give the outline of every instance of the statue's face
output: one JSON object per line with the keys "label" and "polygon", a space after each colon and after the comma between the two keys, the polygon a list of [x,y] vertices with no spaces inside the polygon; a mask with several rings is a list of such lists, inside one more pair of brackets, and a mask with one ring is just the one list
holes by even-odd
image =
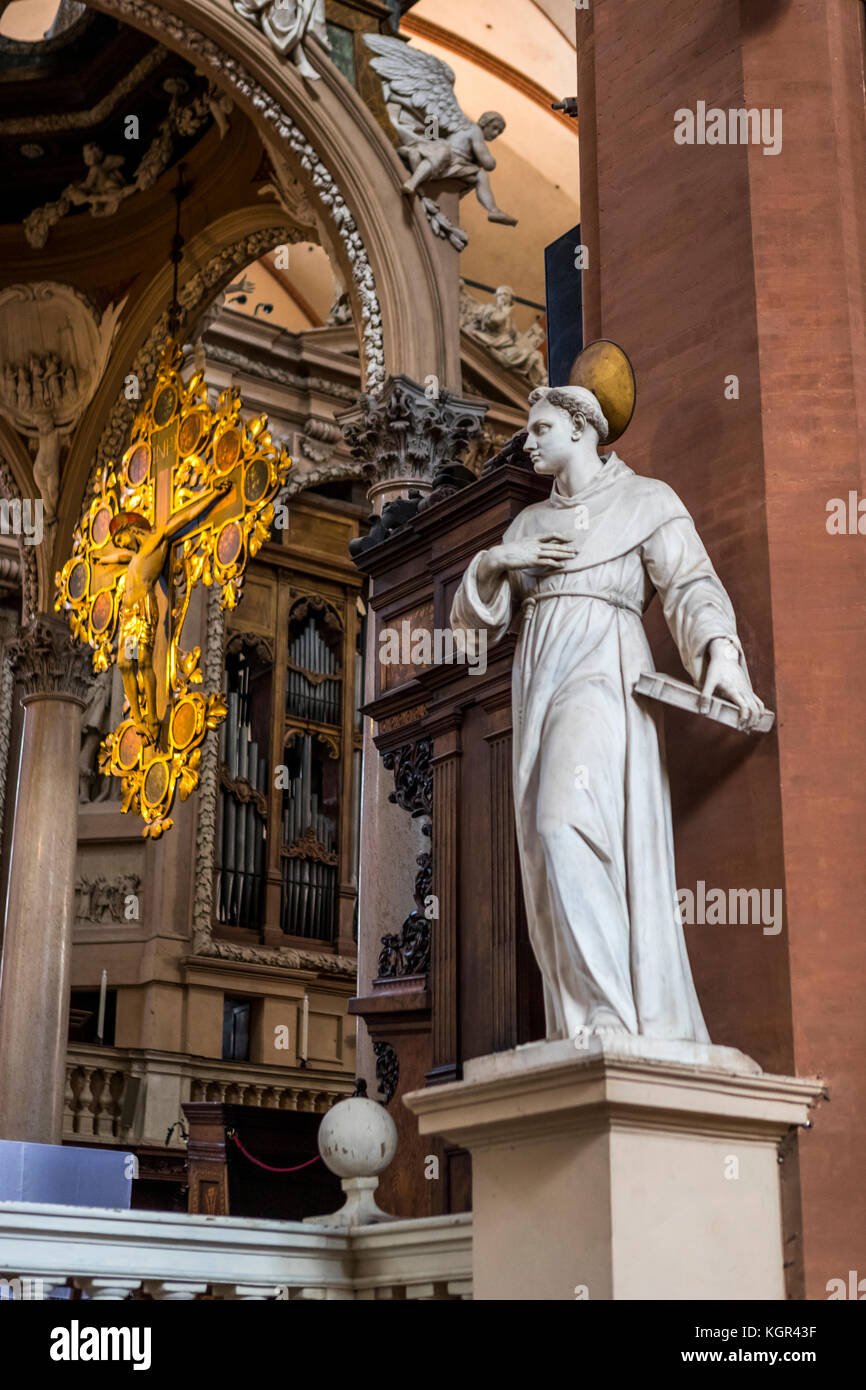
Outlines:
{"label": "statue's face", "polygon": [[141,541],[141,536],[140,531],[136,528],[131,526],[119,527],[115,533],[114,540],[119,549],[123,549],[138,552]]}
{"label": "statue's face", "polygon": [[531,457],[534,471],[540,474],[558,474],[574,457],[579,426],[568,412],[543,400],[532,406],[527,424],[528,434],[525,450]]}
{"label": "statue's face", "polygon": [[492,117],[480,123],[480,127],[485,138],[489,142],[499,137],[503,132],[505,128],[505,121],[500,117]]}

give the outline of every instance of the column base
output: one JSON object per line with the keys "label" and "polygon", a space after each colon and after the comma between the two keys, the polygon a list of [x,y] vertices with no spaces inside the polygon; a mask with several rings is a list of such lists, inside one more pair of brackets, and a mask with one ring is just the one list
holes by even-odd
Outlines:
{"label": "column base", "polygon": [[782,1300],[785,1296],[778,1146],[791,1127],[807,1123],[809,1107],[824,1093],[819,1081],[763,1074],[755,1062],[732,1048],[612,1034],[571,1041],[540,1042],[465,1062],[464,1081],[409,1093],[403,1101],[418,1118],[420,1135],[439,1135],[471,1150],[473,1168],[473,1261],[475,1298],[496,1300],[653,1299]]}

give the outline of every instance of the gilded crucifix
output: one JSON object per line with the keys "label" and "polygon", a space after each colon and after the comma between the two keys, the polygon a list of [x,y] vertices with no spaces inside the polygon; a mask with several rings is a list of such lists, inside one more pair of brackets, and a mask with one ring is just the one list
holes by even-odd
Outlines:
{"label": "gilded crucifix", "polygon": [[163,350],[153,391],[134,422],[131,442],[118,467],[110,463],[97,474],[95,491],[74,534],[73,554],[58,574],[56,608],[66,610],[74,636],[94,648],[93,670],[105,670],[116,658],[122,677],[127,706],[122,722],[101,746],[100,769],[123,780],[123,810],[137,810],[145,821],[144,834],[156,838],[173,824],[169,815],[176,791],[184,800],[197,784],[202,745],[208,728],[216,728],[227,712],[223,695],[192,690],[202,682],[199,646],[185,652],[179,645],[195,584],[220,585],[222,607],[233,608],[240,595],[246,563],[267,538],[274,518],[273,500],[286,478],[291,460],[272,440],[265,416],[244,422],[239,398],[232,390],[222,392],[215,410],[210,407],[203,375],[197,372],[185,386],[180,373],[182,354],[171,339]]}

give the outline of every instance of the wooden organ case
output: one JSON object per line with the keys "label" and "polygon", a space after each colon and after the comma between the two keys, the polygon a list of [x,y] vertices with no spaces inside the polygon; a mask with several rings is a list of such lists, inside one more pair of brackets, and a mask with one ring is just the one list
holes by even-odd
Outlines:
{"label": "wooden organ case", "polygon": [[300,945],[347,955],[355,953],[361,744],[359,703],[361,684],[359,593],[362,581],[348,557],[348,542],[358,535],[360,507],[304,494],[290,501],[288,526],[279,541],[266,544],[248,569],[243,598],[226,621],[225,674],[229,713],[222,727],[220,768],[221,810],[216,839],[215,936],[274,947]]}
{"label": "wooden organ case", "polygon": [[[394,1092],[389,1108],[399,1130],[398,1158],[382,1178],[380,1204],[400,1216],[412,1217],[464,1210],[472,1203],[469,1154],[417,1136],[417,1122],[399,1102],[405,1092],[462,1077],[462,1061],[544,1036],[542,987],[527,936],[514,826],[511,760],[511,667],[516,637],[513,630],[498,646],[488,646],[484,674],[459,661],[376,665],[376,697],[363,709],[375,722],[374,744],[394,777],[393,799],[410,815],[428,818],[430,866],[419,855],[415,903],[394,902],[392,921],[383,921],[378,973],[369,992],[350,1002],[350,1010],[364,1018],[377,1056],[381,1090]],[[478,481],[438,501],[435,495],[410,521],[354,559],[370,580],[370,621],[375,622],[376,652],[383,631],[429,632],[431,656],[448,628],[452,599],[466,566],[477,551],[498,542],[513,517],[550,488],[523,465],[506,464],[488,469]],[[432,1155],[438,1157],[438,1181],[424,1176]]]}

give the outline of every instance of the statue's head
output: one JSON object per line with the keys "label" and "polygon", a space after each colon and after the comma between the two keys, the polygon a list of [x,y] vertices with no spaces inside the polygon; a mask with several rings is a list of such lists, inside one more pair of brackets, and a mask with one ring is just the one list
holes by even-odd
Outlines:
{"label": "statue's head", "polygon": [[491,141],[503,133],[506,123],[502,115],[494,111],[487,111],[480,116],[477,123],[486,141]]}
{"label": "statue's head", "polygon": [[500,307],[507,308],[512,306],[514,299],[514,294],[512,288],[506,284],[498,287],[495,293],[496,304]]}
{"label": "statue's head", "polygon": [[145,535],[151,528],[146,518],[135,512],[123,511],[113,517],[109,526],[109,531],[112,539],[118,548],[137,552],[140,548]]}
{"label": "statue's head", "polygon": [[574,455],[576,446],[585,438],[594,447],[607,439],[608,423],[595,395],[584,387],[537,387],[529,397],[530,410],[527,428],[528,434],[525,451],[531,458],[534,470],[541,474],[558,473]]}
{"label": "statue's head", "polygon": [[93,166],[101,162],[102,156],[102,151],[100,147],[94,143],[89,143],[84,145],[83,150],[83,155],[84,161],[87,166]]}

